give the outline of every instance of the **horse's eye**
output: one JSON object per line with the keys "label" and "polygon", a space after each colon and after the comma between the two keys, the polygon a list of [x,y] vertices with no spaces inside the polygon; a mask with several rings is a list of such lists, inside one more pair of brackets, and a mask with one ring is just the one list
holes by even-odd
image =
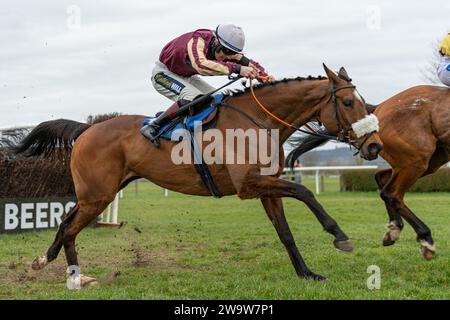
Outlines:
{"label": "horse's eye", "polygon": [[346,98],[343,102],[344,106],[347,107],[351,108],[353,105],[353,100],[347,99]]}

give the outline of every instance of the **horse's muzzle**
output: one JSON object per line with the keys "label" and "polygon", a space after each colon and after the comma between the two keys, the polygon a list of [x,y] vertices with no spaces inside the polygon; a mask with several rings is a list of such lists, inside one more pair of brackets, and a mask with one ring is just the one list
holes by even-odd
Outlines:
{"label": "horse's muzzle", "polygon": [[364,158],[367,160],[372,160],[376,159],[383,148],[383,145],[379,143],[375,142],[371,143],[367,146],[367,151],[361,153],[363,158]]}

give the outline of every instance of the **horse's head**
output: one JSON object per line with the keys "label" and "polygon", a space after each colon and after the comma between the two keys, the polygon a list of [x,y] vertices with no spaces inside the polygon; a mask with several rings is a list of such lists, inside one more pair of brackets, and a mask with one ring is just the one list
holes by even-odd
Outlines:
{"label": "horse's head", "polygon": [[355,86],[351,83],[351,79],[344,68],[341,68],[338,74],[334,73],[324,64],[324,68],[329,80],[330,99],[328,101],[320,111],[320,120],[327,129],[337,134],[340,140],[346,142],[350,143],[360,150],[361,156],[368,160],[376,159],[383,146],[381,141],[377,133],[379,127],[376,115],[369,115],[366,108],[364,100],[359,94]]}

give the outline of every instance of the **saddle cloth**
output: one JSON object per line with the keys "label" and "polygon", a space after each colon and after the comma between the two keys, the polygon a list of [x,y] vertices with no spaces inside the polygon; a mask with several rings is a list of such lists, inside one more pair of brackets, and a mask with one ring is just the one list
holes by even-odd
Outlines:
{"label": "saddle cloth", "polygon": [[[200,121],[203,126],[203,131],[213,126],[215,121],[211,121],[216,119],[217,111],[217,106],[221,103],[224,98],[224,94],[218,94],[213,96],[212,96],[214,100],[211,105],[195,115],[182,117],[174,119],[170,122],[162,127],[159,132],[159,137],[164,139],[171,140],[172,132],[178,129],[187,129],[193,132],[194,128],[194,123]],[[145,119],[142,125],[146,125],[152,122],[157,116],[153,116]],[[204,125],[208,124],[208,126]]]}

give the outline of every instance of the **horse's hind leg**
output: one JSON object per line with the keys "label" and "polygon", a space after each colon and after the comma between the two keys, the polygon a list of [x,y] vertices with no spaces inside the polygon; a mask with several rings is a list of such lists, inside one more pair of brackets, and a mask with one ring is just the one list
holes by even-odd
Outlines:
{"label": "horse's hind leg", "polygon": [[[32,264],[32,269],[37,270],[42,269],[49,263],[55,259],[63,246],[65,250],[66,260],[68,265],[72,271],[78,266],[78,260],[75,248],[75,240],[78,233],[98,216],[107,206],[113,199],[109,199],[107,200],[101,200],[93,202],[79,201],[75,207],[70,211],[59,227],[58,231],[52,244],[49,248],[46,255],[35,258]],[[96,279],[82,275],[80,277],[80,285],[85,286],[96,283]]]}
{"label": "horse's hind leg", "polygon": [[[77,254],[75,246],[75,239],[79,232],[96,218],[108,205],[113,199],[108,199],[107,201],[103,200],[99,200],[94,202],[81,201],[77,203],[79,207],[78,212],[65,228],[62,235],[62,243],[63,243],[68,267],[73,270],[79,266]],[[85,286],[96,283],[96,279],[82,275],[81,274],[80,282],[81,286]]]}
{"label": "horse's hind leg", "polygon": [[56,259],[63,245],[63,235],[65,231],[67,226],[72,220],[78,211],[78,204],[72,208],[61,223],[59,227],[53,243],[49,248],[46,255],[37,257],[34,260],[32,264],[32,269],[39,270],[45,267],[49,263]]}
{"label": "horse's hind leg", "polygon": [[392,177],[381,192],[382,199],[387,203],[413,227],[417,235],[417,240],[420,242],[422,254],[426,260],[431,260],[435,252],[435,247],[430,230],[405,204],[403,199],[405,193],[417,180],[425,171],[425,169],[409,167],[407,168],[394,169]]}
{"label": "horse's hind leg", "polygon": [[[383,237],[383,245],[387,246],[395,244],[396,240],[398,240],[401,232],[404,226],[402,218],[390,204],[390,203],[385,201],[386,209],[389,217],[389,221],[386,226],[388,230]],[[375,179],[379,190],[381,191],[389,181],[392,175],[392,169],[388,169],[377,172],[375,175]]]}
{"label": "horse's hind leg", "polygon": [[[390,202],[385,201],[386,208],[389,216],[389,222],[387,225],[388,230],[385,234],[383,238],[383,245],[386,246],[393,245],[399,237],[402,230],[404,226],[401,216],[397,212],[395,208],[390,205]],[[449,154],[448,150],[442,147],[437,147],[428,163],[428,167],[425,172],[421,173],[421,177],[431,174],[435,172],[443,165],[449,161]],[[392,169],[387,169],[376,173],[375,178],[378,185],[380,192],[384,188],[391,178],[392,176]],[[420,171],[416,174],[418,175],[417,180],[420,176]],[[414,180],[411,185],[415,183]]]}

